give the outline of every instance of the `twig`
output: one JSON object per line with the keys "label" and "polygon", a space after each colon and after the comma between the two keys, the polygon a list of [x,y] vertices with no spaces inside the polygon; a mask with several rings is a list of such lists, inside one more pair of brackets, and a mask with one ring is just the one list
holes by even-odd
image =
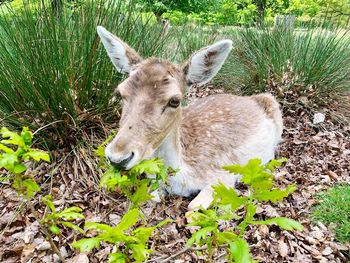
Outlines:
{"label": "twig", "polygon": [[44,225],[39,221],[41,221],[38,215],[37,216],[37,212],[34,207],[30,200],[27,203],[34,217],[40,224],[41,231],[43,232],[43,233],[47,238],[50,245],[53,250],[58,256],[60,259],[62,263],[66,263],[66,261],[52,239],[51,235],[45,225]]}
{"label": "twig", "polygon": [[54,124],[61,122],[63,122],[63,120],[58,120],[53,122],[52,122],[48,124],[37,129],[33,134],[34,135],[40,131]]}
{"label": "twig", "polygon": [[174,254],[167,258],[162,261],[160,261],[160,263],[164,263],[168,262],[173,259],[179,256],[180,255],[192,250],[193,251],[201,251],[207,249],[207,248],[206,244],[205,246],[193,248],[191,247],[187,247]]}

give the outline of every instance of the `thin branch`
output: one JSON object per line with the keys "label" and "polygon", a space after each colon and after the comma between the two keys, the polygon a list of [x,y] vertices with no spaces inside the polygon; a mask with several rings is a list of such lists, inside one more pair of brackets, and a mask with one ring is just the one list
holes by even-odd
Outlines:
{"label": "thin branch", "polygon": [[192,248],[193,247],[187,247],[183,249],[171,256],[167,258],[162,261],[159,262],[162,263],[171,262],[169,261],[179,256],[180,255],[185,253],[189,251],[199,251],[206,250],[207,248],[206,244],[205,246]]}
{"label": "thin branch", "polygon": [[62,255],[60,251],[55,244],[53,240],[51,235],[45,225],[44,225],[39,221],[41,221],[31,201],[29,200],[27,203],[35,219],[39,222],[41,230],[45,236],[46,236],[50,245],[53,250],[58,256],[60,259],[62,263],[66,263],[66,261],[64,257]]}

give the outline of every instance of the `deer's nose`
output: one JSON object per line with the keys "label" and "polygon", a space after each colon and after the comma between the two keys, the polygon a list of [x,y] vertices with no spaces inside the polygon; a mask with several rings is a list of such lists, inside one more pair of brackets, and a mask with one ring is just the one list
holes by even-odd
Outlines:
{"label": "deer's nose", "polygon": [[125,156],[117,161],[116,161],[112,158],[109,156],[108,155],[108,159],[111,165],[118,169],[125,169],[130,161],[132,160],[134,156],[134,152],[131,152],[129,155]]}

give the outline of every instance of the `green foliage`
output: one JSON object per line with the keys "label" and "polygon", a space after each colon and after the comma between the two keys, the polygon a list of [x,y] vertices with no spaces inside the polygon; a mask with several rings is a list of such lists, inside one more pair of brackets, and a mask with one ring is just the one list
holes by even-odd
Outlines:
{"label": "green foliage", "polygon": [[115,228],[105,224],[90,222],[85,223],[85,230],[94,230],[98,232],[97,236],[90,238],[85,238],[73,243],[72,246],[78,249],[82,252],[89,252],[96,248],[100,247],[102,241],[116,245],[117,251],[110,254],[108,262],[112,263],[117,262],[119,263],[124,262],[130,262],[130,260],[134,260],[134,262],[144,262],[148,257],[152,250],[148,248],[148,241],[155,229],[169,222],[168,220],[163,221],[156,225],[151,227],[139,227],[133,230],[131,229],[137,222],[140,216],[138,209],[131,209],[123,216],[119,224]]}
{"label": "green foliage", "polygon": [[97,126],[103,121],[108,122],[115,121],[116,115],[112,114],[119,106],[119,98],[112,102],[111,97],[117,84],[122,80],[122,76],[116,72],[100,42],[96,32],[96,25],[103,25],[129,44],[139,52],[143,57],[156,56],[162,56],[167,46],[164,42],[169,38],[162,33],[162,26],[158,24],[152,15],[140,13],[135,9],[133,1],[114,0],[106,1],[99,1],[87,0],[82,4],[73,8],[69,8],[69,0],[62,0],[65,7],[58,17],[52,14],[50,1],[26,1],[17,8],[0,6],[0,115],[1,122],[10,127],[19,127],[25,125],[35,129],[47,125],[46,132],[41,134],[53,147],[57,147],[57,142],[71,144],[80,139],[80,134],[86,127]]}
{"label": "green foliage", "polygon": [[[108,168],[107,170],[101,178],[100,182],[100,186],[105,188],[110,191],[115,190],[117,187],[132,203],[133,207],[139,207],[143,203],[152,198],[152,197],[149,193],[157,189],[160,183],[166,183],[167,180],[168,170],[164,164],[164,162],[159,159],[156,158],[148,160],[144,160],[140,163],[128,171],[121,171],[113,167]],[[144,173],[151,175],[154,175],[154,178],[141,178]]]}
{"label": "green foliage", "polygon": [[[32,132],[26,127],[23,128],[21,133],[12,132],[5,127],[3,127],[0,131],[2,138],[0,142],[0,169],[4,168],[9,171],[8,178],[5,178],[12,182],[12,186],[26,199],[32,198],[40,189],[32,176],[22,174],[27,170],[27,166],[23,163],[27,161],[33,161],[38,162],[42,160],[46,162],[50,162],[50,157],[46,152],[36,149],[31,148],[33,136]],[[6,179],[4,178],[0,178],[0,182]]]}
{"label": "green foliage", "polygon": [[[244,263],[253,261],[249,251],[249,245],[243,238],[246,229],[249,225],[262,224],[268,225],[274,224],[286,230],[296,230],[300,231],[304,228],[301,224],[291,219],[281,217],[264,220],[255,220],[254,218],[258,205],[262,202],[274,202],[281,201],[297,188],[293,185],[289,186],[284,190],[273,187],[273,172],[276,166],[281,165],[286,159],[273,160],[263,166],[260,159],[252,159],[245,166],[237,165],[233,165],[225,166],[224,169],[236,175],[242,175],[241,182],[248,186],[249,190],[247,195],[238,195],[236,191],[221,184],[213,186],[214,192],[214,199],[210,209],[205,209],[198,212],[194,212],[189,215],[192,221],[191,226],[197,226],[201,228],[194,233],[187,243],[189,246],[195,244],[201,246],[207,244],[209,260],[212,260],[213,247],[217,246],[228,245],[228,258],[230,261]],[[232,220],[240,221],[236,229],[232,230],[221,231],[219,227],[219,222]],[[245,211],[244,216],[239,216],[237,212],[243,210]]]}
{"label": "green foliage", "polygon": [[[346,25],[347,23],[347,18],[350,13],[350,6],[348,0],[293,0],[289,1],[279,0],[242,0],[238,1],[226,0],[221,0],[217,1],[178,1],[171,1],[178,3],[181,7],[168,5],[162,1],[162,6],[161,11],[162,17],[168,19],[175,24],[183,24],[189,22],[193,22],[208,25],[249,25],[258,23],[260,25],[264,24],[269,25],[273,23],[275,16],[282,15],[292,15],[296,17],[296,23],[302,25],[308,24],[312,25],[313,20],[319,23],[326,19],[332,23]],[[198,9],[190,7],[191,2],[196,3],[201,2]],[[153,10],[159,10],[159,5],[154,5]]]}
{"label": "green foliage", "polygon": [[233,79],[235,84],[234,88],[240,89],[244,94],[252,94],[257,92],[270,91],[279,96],[283,96],[292,92],[297,95],[305,96],[314,101],[329,98],[331,94],[340,94],[349,90],[350,84],[350,78],[348,73],[350,69],[350,36],[349,31],[331,28],[327,29],[289,30],[264,28],[258,29],[251,28],[231,32],[235,44],[231,55],[226,62],[221,73],[221,78]]}
{"label": "green foliage", "polygon": [[330,189],[326,192],[319,193],[317,196],[318,203],[313,208],[313,212],[312,217],[314,222],[320,221],[328,225],[331,230],[336,233],[336,238],[341,242],[346,243],[350,243],[350,185],[337,185]]}
{"label": "green foliage", "polygon": [[[94,151],[100,159],[100,164],[108,170],[101,176],[100,183],[100,187],[104,188],[109,191],[113,191],[118,190],[124,194],[132,203],[132,207],[138,207],[143,203],[152,198],[152,197],[149,193],[157,189],[160,185],[160,183],[167,183],[168,172],[174,172],[172,168],[167,168],[162,160],[155,158],[148,160],[143,160],[128,171],[119,170],[109,165],[105,157],[104,150],[106,145],[113,136],[110,136]],[[144,174],[152,175],[152,178],[144,177]]]}
{"label": "green foliage", "polygon": [[42,202],[49,208],[51,212],[48,214],[43,218],[42,217],[41,224],[42,224],[48,227],[53,234],[57,235],[61,233],[61,231],[58,225],[62,225],[66,227],[70,228],[82,234],[85,234],[84,230],[75,224],[72,223],[68,221],[70,221],[78,219],[83,219],[85,218],[83,214],[81,214],[82,209],[78,207],[70,207],[65,209],[60,212],[57,212],[55,206],[53,202],[53,197],[50,195],[48,195],[42,198]]}

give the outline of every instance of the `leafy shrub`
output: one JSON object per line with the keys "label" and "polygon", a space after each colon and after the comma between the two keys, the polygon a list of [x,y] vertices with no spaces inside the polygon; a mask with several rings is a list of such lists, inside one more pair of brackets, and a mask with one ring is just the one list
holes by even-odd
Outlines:
{"label": "leafy shrub", "polygon": [[[10,172],[6,177],[0,177],[0,181],[6,180],[10,180],[13,186],[24,199],[31,199],[40,189],[32,176],[23,174],[27,170],[26,161],[31,160],[38,162],[42,160],[50,163],[50,158],[48,154],[40,150],[31,148],[33,136],[32,132],[25,126],[20,134],[11,131],[4,127],[0,130],[3,140],[0,141],[0,169],[4,168]],[[16,148],[14,150],[10,147]]]}
{"label": "leafy shrub", "polygon": [[350,242],[350,185],[338,185],[330,189],[326,192],[323,192],[317,195],[318,204],[313,207],[313,221],[320,221],[328,225],[329,225],[330,229],[335,232],[337,239],[341,242]]}
{"label": "leafy shrub", "polygon": [[70,228],[79,232],[82,234],[85,234],[84,230],[83,230],[78,226],[68,221],[79,219],[84,219],[85,217],[81,213],[82,209],[78,207],[73,206],[65,209],[59,212],[56,211],[56,208],[53,202],[53,197],[50,195],[48,195],[42,198],[42,202],[52,211],[48,214],[41,220],[41,224],[48,226],[48,227],[52,233],[57,235],[61,233],[61,231],[58,225],[62,225],[66,227]]}
{"label": "leafy shrub", "polygon": [[138,13],[134,6],[133,1],[127,2],[121,0],[99,1],[88,1],[75,8],[65,8],[58,16],[53,14],[50,6],[46,6],[47,1],[41,1],[37,4],[25,4],[18,9],[1,8],[0,33],[0,119],[6,126],[19,127],[25,125],[35,129],[47,125],[46,129],[51,130],[42,135],[56,147],[58,142],[71,144],[79,140],[79,132],[87,128],[97,127],[102,120],[107,122],[114,118],[112,112],[119,108],[119,99],[112,103],[111,98],[116,84],[121,80],[122,76],[117,74],[101,45],[96,32],[96,26],[100,24],[111,30],[128,43],[144,56],[162,55],[166,46],[163,42],[167,39],[162,33],[162,27],[154,22],[153,18]]}
{"label": "leafy shrub", "polygon": [[138,209],[132,209],[125,214],[118,225],[114,227],[104,224],[92,222],[87,222],[85,225],[85,230],[96,230],[98,233],[97,237],[85,238],[73,243],[72,246],[79,249],[82,252],[89,252],[96,248],[100,247],[102,241],[116,245],[117,251],[110,254],[108,263],[121,263],[130,262],[131,259],[136,260],[133,262],[144,262],[152,251],[148,247],[148,240],[156,228],[157,228],[169,222],[167,219],[154,226],[150,227],[139,227],[133,230],[130,228],[137,223],[140,213]]}
{"label": "leafy shrub", "polygon": [[[107,140],[100,145],[95,152],[100,159],[100,166],[107,170],[102,176],[100,180],[100,187],[105,188],[109,191],[114,191],[117,189],[130,201],[132,207],[140,207],[141,204],[152,198],[151,192],[155,191],[159,187],[161,183],[167,183],[168,172],[174,172],[171,168],[167,168],[162,160],[156,158],[148,160],[144,160],[128,171],[119,170],[109,164],[106,159],[104,152],[105,146],[112,136],[110,136]],[[152,175],[152,178],[145,177],[144,174]]]}
{"label": "leafy shrub", "polygon": [[42,160],[50,163],[50,157],[46,152],[31,148],[33,137],[33,133],[25,126],[20,134],[11,131],[4,127],[0,131],[3,139],[0,142],[0,169],[5,168],[8,172],[7,176],[3,177],[0,177],[0,182],[7,180],[12,181],[12,187],[17,190],[17,192],[27,203],[35,219],[40,222],[41,230],[49,241],[51,247],[64,263],[64,259],[54,242],[49,231],[57,235],[61,232],[58,225],[62,225],[82,233],[85,233],[80,227],[69,221],[85,217],[79,212],[83,211],[78,207],[69,207],[60,212],[57,212],[54,204],[52,196],[47,196],[42,199],[43,203],[52,211],[41,220],[30,199],[32,199],[40,189],[33,176],[33,175],[23,173],[27,170],[27,162],[30,161],[38,162]]}
{"label": "leafy shrub", "polygon": [[[165,166],[164,162],[158,159],[153,159],[149,160],[145,160],[128,171],[121,171],[111,166],[104,174],[101,178],[100,186],[108,189],[106,190],[113,190],[117,189],[125,195],[131,202],[133,207],[139,207],[140,205],[148,200],[152,199],[152,195],[149,194],[158,188],[161,182],[165,184],[167,180],[168,170]],[[142,178],[143,173],[144,174],[154,175],[154,178]]]}
{"label": "leafy shrub", "polygon": [[[214,199],[210,209],[202,210],[198,212],[191,213],[189,216],[192,222],[189,226],[198,226],[200,229],[194,233],[187,243],[189,245],[195,244],[200,246],[207,245],[207,249],[210,262],[213,262],[213,248],[215,247],[228,245],[228,259],[235,262],[248,263],[253,261],[249,251],[249,246],[244,237],[246,229],[249,225],[269,225],[274,224],[286,230],[297,230],[301,231],[303,228],[301,224],[289,218],[279,217],[263,220],[258,220],[254,219],[258,205],[263,202],[274,202],[281,201],[291,193],[295,191],[296,187],[292,184],[283,190],[273,187],[273,172],[275,167],[286,161],[285,159],[273,160],[266,165],[262,165],[260,159],[251,159],[246,166],[234,165],[225,166],[224,169],[232,173],[242,175],[241,182],[249,187],[248,194],[239,196],[234,188],[228,188],[222,184],[214,186]],[[219,223],[223,221],[229,221],[234,220],[240,222],[235,229],[223,231],[219,229]],[[243,217],[237,212],[243,209],[245,212]]]}

